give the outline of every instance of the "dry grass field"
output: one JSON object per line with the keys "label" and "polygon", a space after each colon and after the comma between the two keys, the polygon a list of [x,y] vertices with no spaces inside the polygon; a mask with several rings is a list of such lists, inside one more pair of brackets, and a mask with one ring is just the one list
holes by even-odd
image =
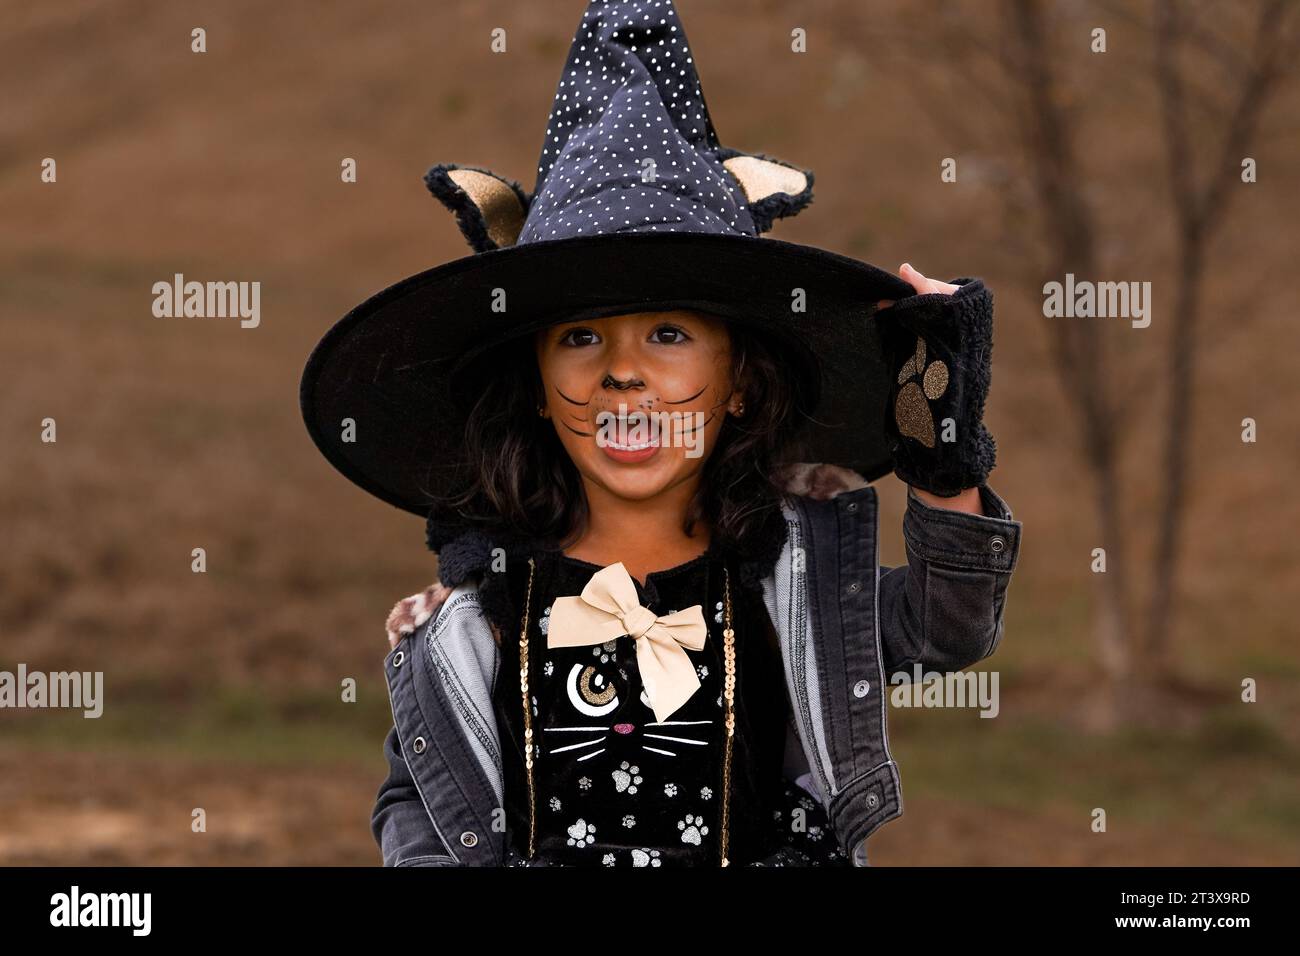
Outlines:
{"label": "dry grass field", "polygon": [[[488,166],[531,187],[548,109],[582,2],[170,3],[3,0],[0,66],[0,669],[104,671],[107,708],[98,721],[63,712],[0,712],[0,864],[146,863],[375,864],[380,858],[367,829],[390,718],[381,670],[387,610],[434,579],[422,523],[361,493],[333,471],[310,444],[297,407],[298,378],[312,345],[350,307],[398,279],[470,252],[449,216],[423,189],[422,172],[438,160]],[[1000,459],[991,482],[1026,526],[1001,648],[984,666],[1001,672],[1001,714],[891,711],[891,745],[901,769],[907,811],[872,841],[875,864],[1276,864],[1300,861],[1300,507],[1294,490],[1300,418],[1295,251],[1300,245],[1300,83],[1281,89],[1258,139],[1259,183],[1242,189],[1210,251],[1193,434],[1191,492],[1173,638],[1175,669],[1143,722],[1099,733],[1085,718],[1101,675],[1091,631],[1096,521],[1073,420],[1048,357],[1049,326],[998,210],[1018,144],[989,137],[1000,121],[976,92],[954,83],[944,104],[922,98],[909,76],[945,73],[941,54],[901,69],[883,59],[890,32],[925,29],[929,5],[883,3],[679,0],[721,142],[814,169],[817,200],[771,234],[860,257],[894,271],[906,260],[934,278],[982,275],[997,294],[996,357],[987,419]],[[1156,473],[1167,334],[1172,326],[1174,240],[1150,78],[1098,67],[1082,50],[1067,70],[1095,70],[1078,134],[1106,263],[1116,279],[1153,281],[1156,318],[1148,330],[1110,332],[1125,432],[1121,455],[1135,565],[1122,569],[1142,594],[1163,480]],[[262,322],[153,318],[151,286],[174,275],[262,283]],[[882,479],[884,561],[901,564],[903,487]],[[946,186],[936,176],[941,156],[961,156],[971,177]],[[1111,44],[1148,47],[1151,33],[1115,23]],[[810,53],[788,54],[790,25],[809,30]],[[488,32],[506,26],[512,52],[491,55]],[[1238,701],[1243,677],[1259,681],[1259,703]],[[1107,808],[1108,833],[1089,832],[1092,808]],[[192,27],[207,29],[208,53],[190,53]],[[339,182],[342,158],[357,159],[358,183]],[[1240,420],[1259,421],[1259,442],[1241,443]],[[340,703],[340,681],[356,678],[360,700]],[[191,808],[207,809],[207,833],[190,832]],[[58,183],[39,181],[44,157],[57,159]],[[207,549],[207,574],[190,572],[194,547]],[[58,443],[40,442],[42,419],[56,419]]]}

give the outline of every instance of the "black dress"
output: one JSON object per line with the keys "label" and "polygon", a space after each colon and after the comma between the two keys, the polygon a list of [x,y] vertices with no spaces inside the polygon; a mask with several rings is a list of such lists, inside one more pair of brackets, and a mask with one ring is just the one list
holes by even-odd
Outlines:
{"label": "black dress", "polygon": [[[547,649],[550,606],[557,596],[578,595],[601,566],[549,550],[533,549],[536,566],[528,624],[536,813],[536,855],[528,861],[528,790],[523,755],[523,714],[519,681],[519,628],[528,576],[527,560],[511,559],[507,579],[515,625],[502,634],[502,659],[493,702],[503,744],[509,865],[626,866],[718,866],[725,723],[723,632],[724,555],[712,549],[674,568],[649,574],[644,585],[634,579],[639,601],[659,616],[701,604],[709,635],[701,651],[686,650],[702,683],[689,700],[663,722],[658,722],[643,693],[633,637],[625,635],[599,645]],[[729,854],[731,865],[848,865],[816,800],[783,776],[784,745],[790,714],[779,649],[760,595],[741,588],[733,561],[730,574],[737,671],[736,728],[732,752]]]}

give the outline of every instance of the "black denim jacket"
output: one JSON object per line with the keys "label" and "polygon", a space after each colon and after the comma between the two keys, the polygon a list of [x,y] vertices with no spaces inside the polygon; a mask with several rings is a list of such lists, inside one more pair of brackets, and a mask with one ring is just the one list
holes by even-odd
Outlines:
{"label": "black denim jacket", "polygon": [[[878,827],[903,813],[898,767],[889,752],[886,709],[889,677],[899,671],[958,671],[992,654],[1001,641],[1008,584],[1018,556],[1021,528],[1004,501],[985,484],[980,487],[984,516],[927,506],[910,489],[903,527],[908,564],[890,569],[878,563],[878,504],[875,490],[858,479],[827,488],[826,482],[810,481],[786,498],[787,538],[774,568],[763,580],[764,601],[779,637],[795,729],[787,743],[787,776],[806,775],[826,811],[836,838],[857,865],[867,865],[866,840]],[[395,723],[384,744],[390,773],[378,791],[371,829],[387,865],[501,866],[505,856],[501,748],[490,700],[501,664],[498,643],[478,601],[477,582],[469,579],[448,592],[434,588],[398,604],[413,612],[388,628],[392,650],[384,662]]]}

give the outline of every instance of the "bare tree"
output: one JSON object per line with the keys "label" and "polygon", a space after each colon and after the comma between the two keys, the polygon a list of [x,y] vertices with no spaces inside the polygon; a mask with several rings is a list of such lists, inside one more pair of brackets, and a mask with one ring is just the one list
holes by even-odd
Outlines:
{"label": "bare tree", "polygon": [[[1252,154],[1261,114],[1298,53],[1294,27],[1295,3],[1290,0],[1270,0],[1258,6],[1250,55],[1245,59],[1203,22],[1207,17],[1190,15],[1184,4],[1163,0],[1156,7],[1155,74],[1160,97],[1168,178],[1177,233],[1177,297],[1169,346],[1168,392],[1162,466],[1163,495],[1154,560],[1154,577],[1145,636],[1146,652],[1155,664],[1167,660],[1173,623],[1171,612],[1186,510],[1189,445],[1194,412],[1194,384],[1207,245],[1225,217],[1241,180],[1241,161]],[[1232,99],[1226,118],[1192,131],[1182,53],[1190,46],[1218,60],[1230,76]],[[1196,175],[1198,152],[1193,142],[1213,142],[1213,129],[1223,130],[1208,176],[1199,184]],[[1226,10],[1219,4],[1210,15],[1222,16]]]}
{"label": "bare tree", "polygon": [[[1004,151],[980,139],[979,124],[954,120],[941,84],[958,85],[978,96],[1017,145],[1029,198],[1011,187],[1000,192],[1004,221],[1036,224],[1036,241],[1017,246],[1025,255],[1027,292],[1041,298],[1043,281],[1066,274],[1096,275],[1110,264],[1102,261],[1097,212],[1090,206],[1076,130],[1081,126],[1079,112],[1093,103],[1076,91],[1080,81],[1064,72],[1059,48],[1063,37],[1087,36],[1079,26],[1085,16],[1128,26],[1150,38],[1151,64],[1126,51],[1124,61],[1134,74],[1154,77],[1177,236],[1177,296],[1170,320],[1166,409],[1159,474],[1165,490],[1157,520],[1150,601],[1144,634],[1130,617],[1131,545],[1124,518],[1126,498],[1119,473],[1125,426],[1113,403],[1115,371],[1101,326],[1088,320],[1046,324],[1055,371],[1075,423],[1076,447],[1089,476],[1101,545],[1106,550],[1108,573],[1099,575],[1094,635],[1098,656],[1108,680],[1106,724],[1118,719],[1136,680],[1147,681],[1164,672],[1187,492],[1188,455],[1199,314],[1208,241],[1223,221],[1243,157],[1251,154],[1261,114],[1296,56],[1295,3],[1284,0],[1207,7],[1174,0],[1160,0],[1153,21],[1127,3],[1082,6],[1027,0],[1002,0],[999,20],[974,16],[966,6],[932,7],[922,18],[924,31],[900,29],[880,45],[910,59],[912,93],[927,102],[925,114],[943,117],[972,146]],[[1197,183],[1194,161],[1203,144],[1217,141],[1202,130],[1221,130],[1209,177]],[[1187,49],[1215,63],[1225,76],[1213,84],[1181,62]],[[1234,31],[1210,19],[1248,16],[1253,42],[1244,47]],[[1015,204],[1033,205],[1031,217]]]}
{"label": "bare tree", "polygon": [[[1033,295],[1041,296],[1042,276],[1062,277],[1066,272],[1095,276],[1098,268],[1095,216],[1077,185],[1084,179],[1073,131],[1079,127],[1068,114],[1070,98],[1062,95],[1052,41],[1048,36],[1042,4],[1030,0],[1010,0],[1003,8],[1007,74],[1019,80],[1007,87],[1027,166],[1040,207],[1044,246],[1050,253],[1035,277]],[[1118,474],[1116,418],[1112,410],[1104,340],[1096,322],[1059,322],[1051,326],[1050,345],[1060,381],[1076,419],[1082,458],[1091,472],[1095,506],[1110,573],[1096,576],[1101,595],[1094,631],[1101,664],[1114,685],[1126,681],[1132,671],[1128,630],[1127,543],[1122,516],[1122,491]]]}

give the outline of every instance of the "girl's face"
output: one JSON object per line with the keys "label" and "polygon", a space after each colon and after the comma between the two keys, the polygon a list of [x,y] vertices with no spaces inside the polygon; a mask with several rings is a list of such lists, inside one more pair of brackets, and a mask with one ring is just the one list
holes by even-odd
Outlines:
{"label": "girl's face", "polygon": [[743,396],[733,388],[730,336],[724,321],[698,312],[676,310],[628,314],[554,326],[537,332],[536,350],[544,393],[544,414],[552,421],[561,442],[583,478],[621,499],[636,500],[651,498],[684,483],[697,481],[729,411],[736,412]]}

